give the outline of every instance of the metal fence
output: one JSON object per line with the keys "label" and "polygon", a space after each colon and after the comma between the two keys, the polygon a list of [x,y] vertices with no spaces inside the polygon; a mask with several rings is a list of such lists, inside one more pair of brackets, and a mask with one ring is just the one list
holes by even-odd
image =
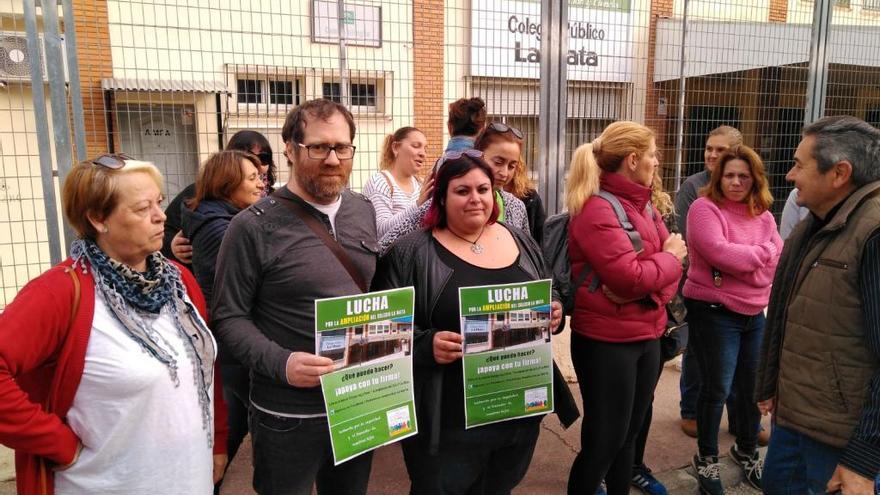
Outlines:
{"label": "metal fence", "polygon": [[220,0],[55,0],[50,10],[32,0],[0,0],[0,272],[0,309],[21,287],[64,253],[65,235],[59,208],[58,184],[73,161],[111,150],[155,162],[165,176],[168,199],[194,181],[199,164],[240,129],[262,131],[272,145],[281,183],[288,179],[279,133],[286,113],[301,101],[322,97],[340,100],[354,112],[358,129],[352,187],[357,190],[377,171],[382,138],[403,125],[417,125],[429,139],[429,158],[438,157],[448,139],[445,122],[446,105],[460,97],[481,96],[492,118],[518,127],[526,133],[524,157],[550,210],[559,208],[569,156],[575,147],[596,137],[611,121],[628,119],[646,123],[657,132],[666,187],[674,191],[680,179],[702,169],[706,134],[721,123],[737,127],[768,164],[778,214],[791,187],[784,182],[803,123],[823,114],[850,114],[880,125],[880,4],[874,0],[463,0],[306,0],[299,2]]}

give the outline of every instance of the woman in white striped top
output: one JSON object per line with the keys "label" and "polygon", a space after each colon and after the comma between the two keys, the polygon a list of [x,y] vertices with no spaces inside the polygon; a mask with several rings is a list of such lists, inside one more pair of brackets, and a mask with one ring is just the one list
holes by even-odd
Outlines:
{"label": "woman in white striped top", "polygon": [[381,154],[380,171],[371,178],[364,187],[363,193],[372,203],[375,210],[378,236],[381,237],[396,225],[406,211],[411,208],[415,209],[423,203],[431,192],[430,187],[426,187],[424,192],[416,175],[425,163],[427,142],[425,135],[416,127],[403,127],[391,134],[387,135],[384,141]]}

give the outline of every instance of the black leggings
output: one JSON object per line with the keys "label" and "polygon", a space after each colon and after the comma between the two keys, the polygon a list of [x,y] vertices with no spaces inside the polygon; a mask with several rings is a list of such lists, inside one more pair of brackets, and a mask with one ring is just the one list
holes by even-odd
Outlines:
{"label": "black leggings", "polygon": [[625,495],[629,493],[636,438],[642,428],[646,412],[651,404],[662,360],[658,339],[631,343],[610,343],[593,340],[572,332],[571,343],[571,355],[582,395],[584,412],[581,428],[581,449],[572,465],[568,485],[568,495],[593,495],[604,477],[609,495]]}

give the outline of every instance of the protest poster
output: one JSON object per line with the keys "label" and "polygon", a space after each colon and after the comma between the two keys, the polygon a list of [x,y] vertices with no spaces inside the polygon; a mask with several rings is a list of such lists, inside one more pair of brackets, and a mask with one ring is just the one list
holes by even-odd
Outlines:
{"label": "protest poster", "polygon": [[413,389],[412,363],[414,288],[407,288],[315,300],[316,354],[333,359],[335,371],[321,376],[321,386],[326,408],[335,465],[371,450],[417,434]]}
{"label": "protest poster", "polygon": [[541,280],[520,283],[459,288],[459,297],[463,354],[462,364],[464,380],[465,426],[469,428],[512,419],[553,412],[553,367],[550,325],[551,301],[551,280]]}

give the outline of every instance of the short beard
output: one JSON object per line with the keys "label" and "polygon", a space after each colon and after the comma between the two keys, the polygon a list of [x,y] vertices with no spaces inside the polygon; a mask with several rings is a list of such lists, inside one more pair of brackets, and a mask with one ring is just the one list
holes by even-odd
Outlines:
{"label": "short beard", "polygon": [[298,185],[304,189],[307,193],[320,203],[327,204],[334,202],[339,196],[346,184],[337,185],[322,185],[317,181],[312,179],[302,172],[300,168],[294,166],[293,168]]}

